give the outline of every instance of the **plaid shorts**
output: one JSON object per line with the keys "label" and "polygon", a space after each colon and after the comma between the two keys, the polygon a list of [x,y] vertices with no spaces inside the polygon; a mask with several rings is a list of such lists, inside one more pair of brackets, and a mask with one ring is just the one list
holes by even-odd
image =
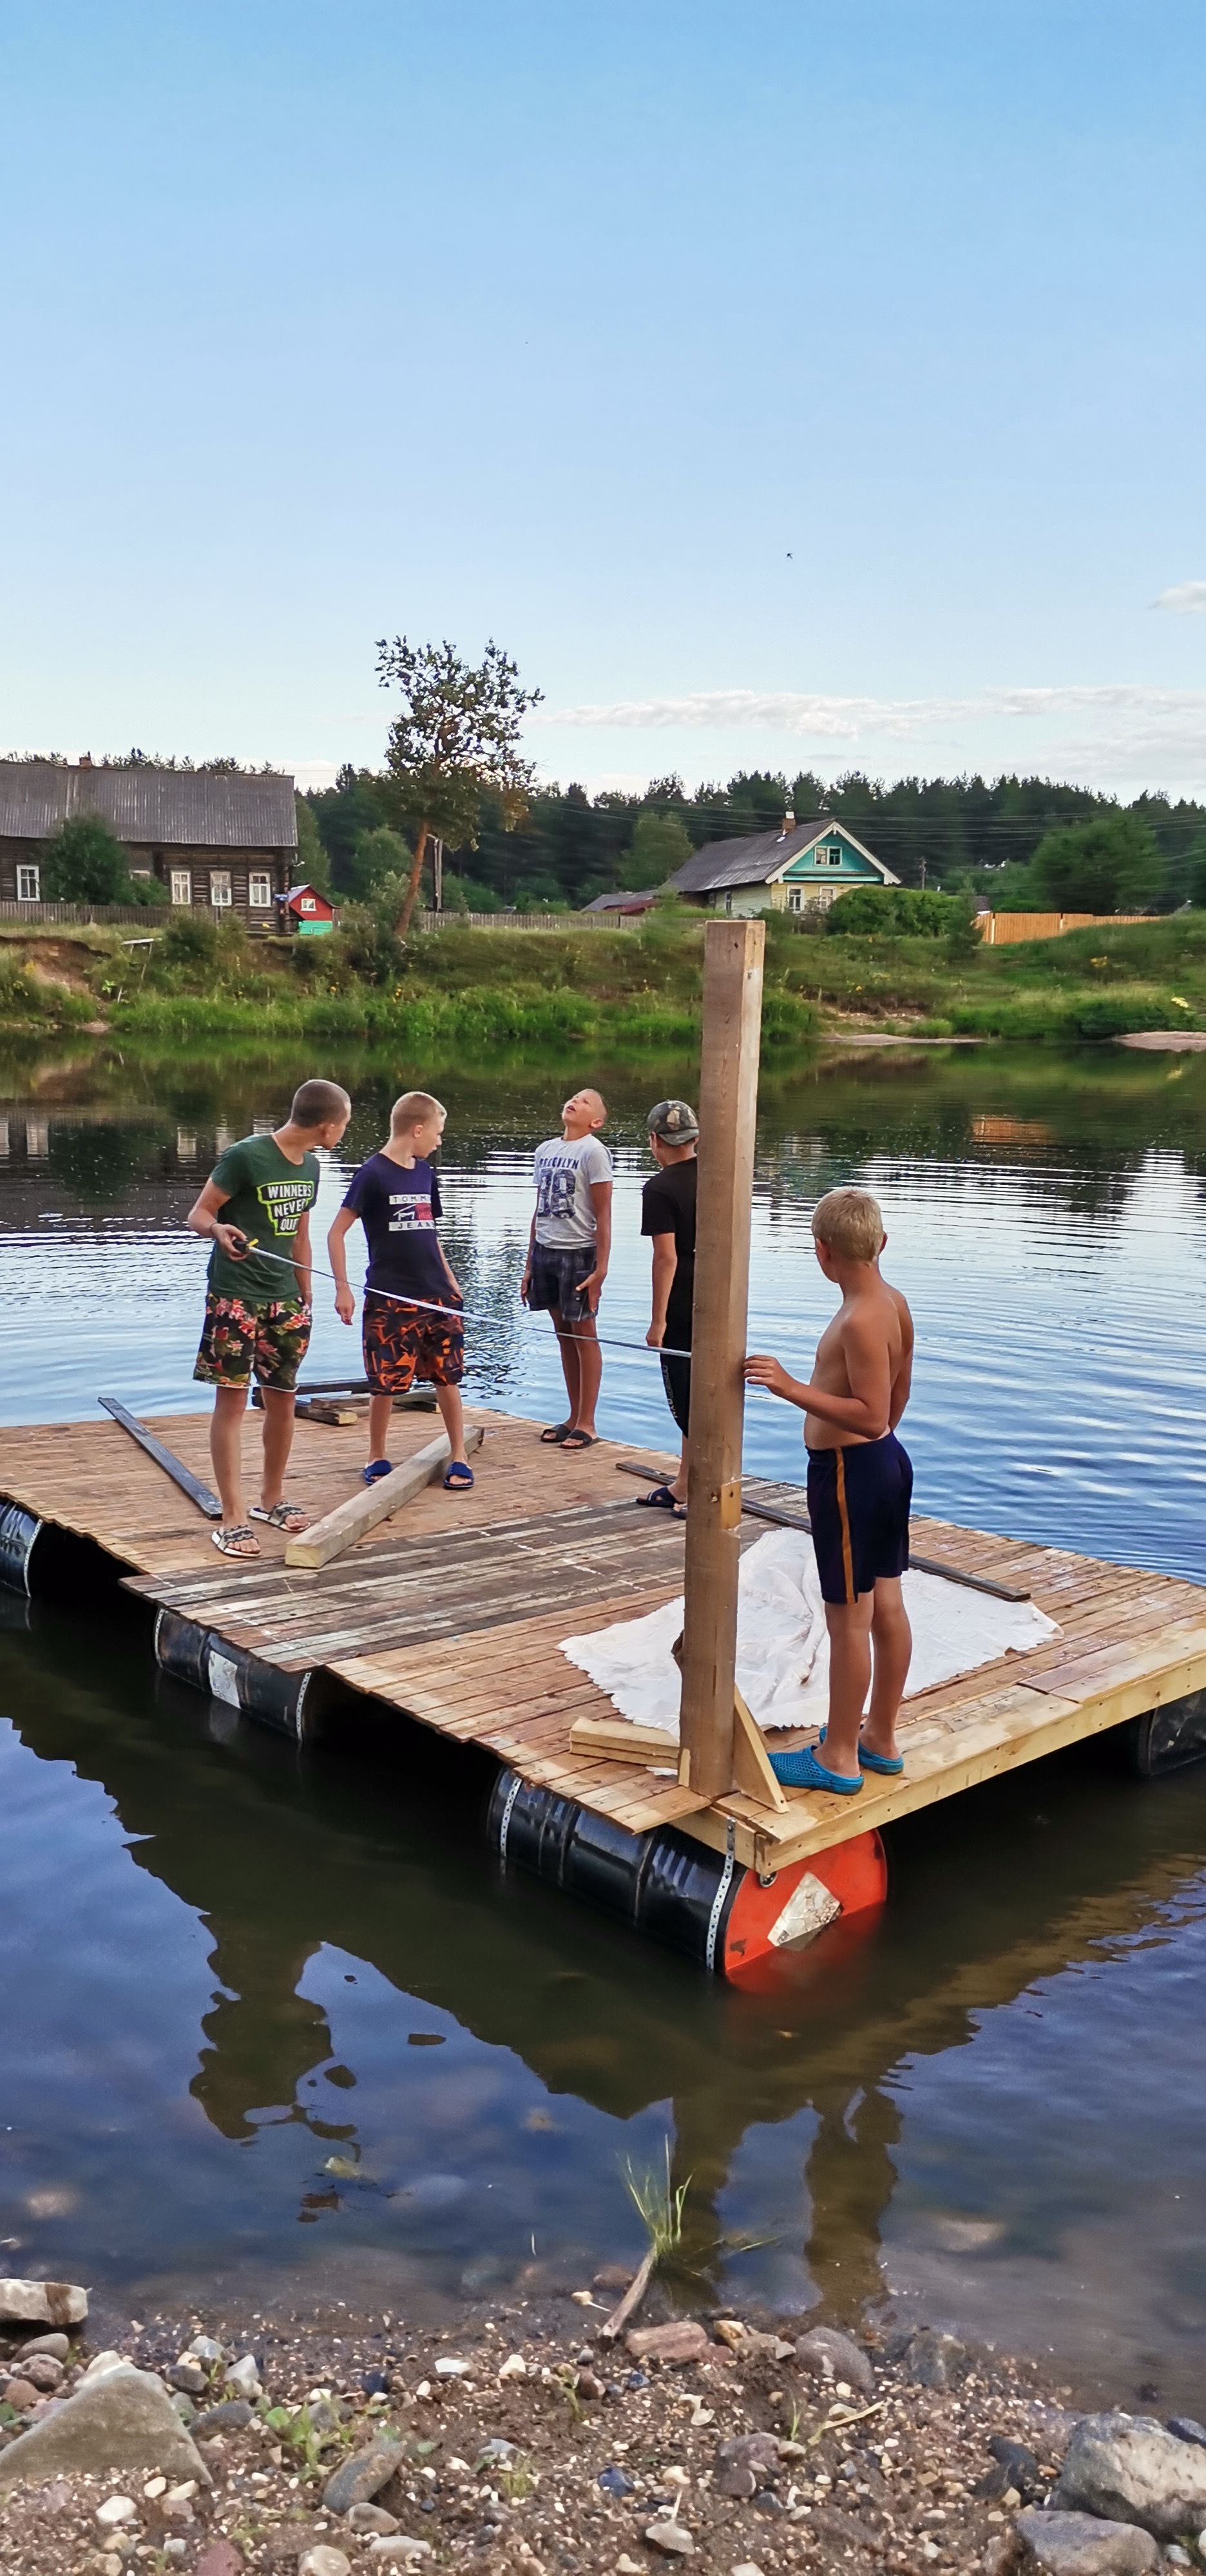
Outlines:
{"label": "plaid shorts", "polygon": [[308,1348],[312,1319],[310,1308],[294,1302],[249,1303],[232,1296],[219,1296],[210,1291],[206,1294],[205,1317],[193,1378],[225,1388],[248,1387],[253,1370],[258,1384],[271,1390],[294,1392],[299,1368]]}
{"label": "plaid shorts", "polygon": [[362,1333],[365,1374],[375,1394],[407,1394],[418,1376],[439,1386],[459,1386],[464,1374],[464,1327],[449,1316],[406,1305],[372,1290],[364,1291]]}
{"label": "plaid shorts", "polygon": [[594,1311],[581,1293],[581,1283],[596,1267],[598,1256],[596,1246],[562,1248],[543,1245],[537,1239],[532,1249],[528,1304],[531,1311],[559,1310],[565,1323],[575,1324],[589,1319]]}

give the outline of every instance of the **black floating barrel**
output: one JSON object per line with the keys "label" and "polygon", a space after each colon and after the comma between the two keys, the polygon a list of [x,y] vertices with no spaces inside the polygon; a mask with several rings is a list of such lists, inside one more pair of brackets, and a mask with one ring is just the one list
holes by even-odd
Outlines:
{"label": "black floating barrel", "polygon": [[249,1654],[246,1650],[169,1609],[161,1607],[156,1620],[154,1653],[164,1671],[300,1743],[306,1739],[307,1697],[316,1678],[312,1672],[285,1672]]}
{"label": "black floating barrel", "polygon": [[1167,1703],[1131,1721],[1125,1733],[1133,1767],[1141,1778],[1150,1779],[1206,1758],[1206,1690],[1200,1690]]}
{"label": "black floating barrel", "polygon": [[17,1503],[7,1503],[0,1511],[0,1583],[27,1596],[31,1593],[30,1567],[34,1549],[43,1526],[41,1521]]}
{"label": "black floating barrel", "polygon": [[695,1963],[723,1973],[726,1924],[745,1870],[670,1827],[636,1835],[554,1791],[523,1782],[514,1771],[503,1768],[493,1789],[488,1816],[488,1838],[502,1860],[530,1871],[545,1882],[629,1922],[636,1929],[688,1955]]}

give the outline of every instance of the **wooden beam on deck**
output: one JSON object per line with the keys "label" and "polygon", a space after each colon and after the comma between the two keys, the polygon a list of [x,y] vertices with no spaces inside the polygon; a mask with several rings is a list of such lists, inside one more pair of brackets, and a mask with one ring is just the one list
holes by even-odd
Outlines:
{"label": "wooden beam on deck", "polygon": [[745,1351],[751,1212],[765,930],[762,921],[728,919],[708,923],[705,933],[697,1241],[693,1317],[693,1343],[679,1780],[703,1799],[723,1797],[733,1785],[734,1700]]}
{"label": "wooden beam on deck", "polygon": [[[341,1504],[305,1531],[288,1539],[284,1561],[289,1568],[316,1570],[326,1565],[442,1474],[452,1453],[447,1434],[442,1432],[392,1472]],[[465,1445],[467,1455],[480,1446],[484,1435],[478,1426],[466,1428]]]}

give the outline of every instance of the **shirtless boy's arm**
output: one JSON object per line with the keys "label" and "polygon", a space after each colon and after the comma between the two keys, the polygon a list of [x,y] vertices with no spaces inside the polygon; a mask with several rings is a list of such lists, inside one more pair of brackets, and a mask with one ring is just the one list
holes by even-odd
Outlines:
{"label": "shirtless boy's arm", "polygon": [[807,1384],[794,1380],[776,1359],[768,1355],[751,1355],[744,1364],[744,1378],[826,1423],[869,1440],[880,1439],[891,1426],[894,1390],[888,1332],[882,1314],[871,1316],[850,1315],[840,1326],[841,1352],[850,1393],[833,1393],[810,1380]]}

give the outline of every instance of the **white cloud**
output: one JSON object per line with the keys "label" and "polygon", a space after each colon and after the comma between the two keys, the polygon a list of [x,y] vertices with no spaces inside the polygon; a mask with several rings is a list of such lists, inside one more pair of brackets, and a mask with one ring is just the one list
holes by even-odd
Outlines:
{"label": "white cloud", "polygon": [[1162,718],[1200,741],[1206,718],[1206,692],[1174,692],[1134,683],[988,689],[973,697],[940,696],[901,700],[828,696],[791,692],[763,694],[741,689],[571,707],[529,720],[532,726],[585,729],[664,730],[671,729],[760,730],[849,744],[864,736],[898,738],[927,733],[940,726],[999,717],[1036,720],[1062,712],[1099,713],[1112,719],[1139,718],[1145,727]]}
{"label": "white cloud", "polygon": [[1152,604],[1157,608],[1181,614],[1194,613],[1206,613],[1206,580],[1190,580],[1164,590]]}

